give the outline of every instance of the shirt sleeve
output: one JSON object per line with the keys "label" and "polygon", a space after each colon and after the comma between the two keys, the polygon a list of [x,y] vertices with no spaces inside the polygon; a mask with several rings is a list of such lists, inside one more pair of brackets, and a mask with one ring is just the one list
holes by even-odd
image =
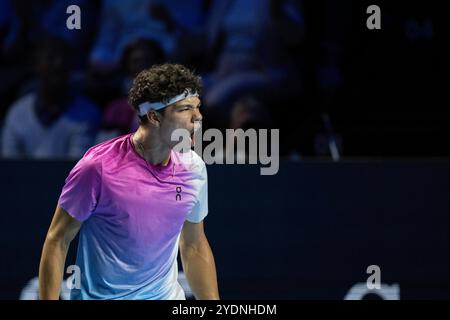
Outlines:
{"label": "shirt sleeve", "polygon": [[100,194],[101,186],[101,164],[93,161],[92,159],[82,158],[71,171],[65,181],[58,203],[58,205],[66,211],[73,217],[79,221],[82,222],[88,219],[94,212],[97,206]]}
{"label": "shirt sleeve", "polygon": [[199,223],[207,216],[208,212],[208,183],[206,165],[202,162],[202,167],[200,175],[197,181],[199,190],[197,200],[192,210],[187,216],[186,220],[193,223]]}

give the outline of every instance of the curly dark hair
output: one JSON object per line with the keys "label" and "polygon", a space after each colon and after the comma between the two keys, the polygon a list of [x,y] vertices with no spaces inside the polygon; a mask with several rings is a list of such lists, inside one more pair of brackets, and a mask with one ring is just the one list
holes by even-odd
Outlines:
{"label": "curly dark hair", "polygon": [[[181,93],[186,89],[189,89],[200,94],[202,89],[201,78],[184,66],[179,64],[174,64],[167,63],[163,64],[154,65],[150,68],[142,71],[137,75],[129,92],[129,102],[132,107],[137,109],[138,105],[144,102],[155,102],[167,100]],[[148,118],[139,116],[141,121],[144,121]]]}

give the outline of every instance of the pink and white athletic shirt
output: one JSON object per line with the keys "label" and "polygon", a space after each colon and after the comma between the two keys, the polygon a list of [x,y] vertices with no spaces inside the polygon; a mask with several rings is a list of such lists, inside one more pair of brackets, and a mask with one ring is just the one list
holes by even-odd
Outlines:
{"label": "pink and white athletic shirt", "polygon": [[185,221],[196,223],[201,222],[208,213],[207,188],[207,175],[205,163],[194,151],[183,153],[172,151],[169,162],[166,166],[149,164],[134,150],[131,133],[91,147],[71,171],[65,182],[58,204],[76,219],[83,222],[80,232],[76,264],[81,268],[81,288],[71,290],[71,299],[185,299],[184,292],[177,280],[178,270],[177,260],[179,235]]}

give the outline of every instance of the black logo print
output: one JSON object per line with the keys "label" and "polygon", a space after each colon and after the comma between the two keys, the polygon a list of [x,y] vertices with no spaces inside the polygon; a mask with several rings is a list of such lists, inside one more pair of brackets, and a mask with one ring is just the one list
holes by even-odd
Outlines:
{"label": "black logo print", "polygon": [[179,187],[176,187],[176,201],[180,201],[181,199],[181,191],[182,191],[181,187],[177,186]]}

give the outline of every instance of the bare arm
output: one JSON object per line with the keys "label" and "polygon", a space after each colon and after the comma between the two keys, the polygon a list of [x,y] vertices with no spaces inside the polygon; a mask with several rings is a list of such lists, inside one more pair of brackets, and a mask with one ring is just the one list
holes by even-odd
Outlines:
{"label": "bare arm", "polygon": [[45,240],[41,257],[39,269],[39,296],[41,300],[58,300],[59,298],[61,285],[63,278],[65,262],[69,246],[81,227],[81,223],[69,215],[65,210],[58,206],[57,207],[54,216]]}
{"label": "bare arm", "polygon": [[203,222],[197,223],[191,223],[186,221],[183,226],[180,241],[180,250],[183,267],[185,273],[190,286],[196,298],[200,300],[216,300],[220,299],[218,290],[217,279],[215,264],[213,255],[205,234],[204,233]]}

